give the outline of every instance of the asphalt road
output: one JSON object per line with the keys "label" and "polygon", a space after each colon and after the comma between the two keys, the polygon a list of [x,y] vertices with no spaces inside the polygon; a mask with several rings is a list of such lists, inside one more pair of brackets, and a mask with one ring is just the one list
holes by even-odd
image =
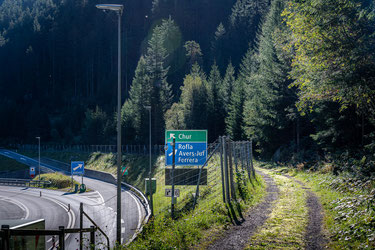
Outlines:
{"label": "asphalt road", "polygon": [[[75,228],[79,227],[79,203],[83,202],[83,209],[100,227],[109,236],[112,247],[116,237],[116,186],[112,184],[89,178],[84,177],[83,182],[91,189],[97,191],[88,192],[81,194],[69,194],[51,190],[43,190],[35,188],[29,188],[0,186],[0,219],[37,219],[44,218],[46,221],[46,229],[56,229],[60,226]],[[122,213],[121,234],[123,244],[133,237],[136,230],[140,228],[141,222],[145,215],[144,208],[136,196],[124,188],[122,189]],[[0,154],[16,160],[29,166],[37,167],[39,162],[33,159],[8,150],[0,150]],[[69,235],[66,240],[67,249],[77,249],[79,235]],[[69,174],[57,167],[50,164],[41,163],[42,169],[51,172],[57,171]],[[92,225],[88,219],[84,218],[84,227],[88,227]],[[75,177],[77,181],[81,182],[81,177]],[[102,240],[105,244],[104,238],[99,237],[98,241]],[[68,213],[68,204],[70,204],[70,212]],[[48,247],[53,243],[49,240]],[[39,196],[42,190],[42,197]]]}

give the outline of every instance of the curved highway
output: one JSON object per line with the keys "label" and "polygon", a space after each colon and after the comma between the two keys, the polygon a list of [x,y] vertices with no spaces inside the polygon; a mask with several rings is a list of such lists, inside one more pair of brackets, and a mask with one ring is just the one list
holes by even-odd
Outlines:
{"label": "curved highway", "polygon": [[[83,180],[87,187],[95,191],[79,194],[65,193],[58,191],[34,188],[0,186],[0,219],[45,219],[46,229],[56,229],[60,226],[67,228],[79,228],[79,208],[81,201],[83,204],[83,209],[99,226],[109,236],[111,248],[116,240],[116,186],[99,180],[84,177]],[[146,213],[143,206],[136,196],[124,188],[122,189],[122,226],[121,230],[122,244],[133,238],[135,232],[140,228],[142,220]],[[37,166],[38,162],[33,159],[8,150],[0,150],[0,154],[14,159],[29,166]],[[77,249],[79,242],[79,234],[66,235],[66,245],[67,249]],[[42,166],[52,172],[57,171],[67,173],[56,165],[47,164],[43,163]],[[52,247],[52,240],[50,237],[46,239],[47,250]],[[84,228],[93,225],[88,219],[84,218]],[[104,237],[98,237],[97,242],[106,244]],[[75,177],[77,181],[81,182],[81,177]],[[84,240],[88,243],[89,239],[86,236]]]}

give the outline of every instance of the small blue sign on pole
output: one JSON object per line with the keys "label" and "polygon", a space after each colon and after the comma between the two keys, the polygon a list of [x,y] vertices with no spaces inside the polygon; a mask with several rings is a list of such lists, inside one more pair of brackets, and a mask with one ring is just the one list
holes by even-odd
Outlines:
{"label": "small blue sign on pole", "polygon": [[71,164],[71,171],[72,175],[84,175],[84,162],[82,161],[72,161]]}
{"label": "small blue sign on pole", "polygon": [[29,171],[31,179],[32,178],[36,177],[35,176],[35,167],[30,167],[30,171]]}

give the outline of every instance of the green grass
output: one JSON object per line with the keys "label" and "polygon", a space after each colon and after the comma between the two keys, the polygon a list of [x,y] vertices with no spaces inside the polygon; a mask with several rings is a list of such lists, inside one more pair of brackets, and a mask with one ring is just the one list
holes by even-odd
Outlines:
{"label": "green grass", "polygon": [[[70,190],[71,186],[71,178],[68,176],[58,173],[45,173],[47,174],[42,174],[41,173],[40,180],[49,181],[52,183],[44,188],[66,191]],[[39,180],[39,177],[35,177],[34,180]],[[74,181],[73,184],[80,184],[76,181]]]}
{"label": "green grass", "polygon": [[0,171],[11,171],[24,170],[29,168],[28,166],[18,162],[16,160],[0,155]]}
{"label": "green grass", "polygon": [[275,181],[280,191],[278,200],[269,217],[261,228],[251,237],[250,241],[251,243],[245,249],[299,249],[304,248],[305,243],[304,242],[305,229],[307,224],[307,216],[308,210],[306,204],[306,192],[301,187],[301,186],[292,180],[275,172],[262,169],[262,171],[270,175]]}
{"label": "green grass", "polygon": [[[223,229],[229,226],[234,215],[230,213],[222,199],[221,178],[218,158],[215,158],[208,168],[208,185],[200,187],[200,196],[199,201],[195,210],[191,210],[193,199],[192,193],[195,193],[195,186],[177,186],[180,190],[180,196],[176,205],[176,219],[172,220],[170,215],[171,197],[164,197],[164,190],[171,187],[164,185],[164,156],[158,158],[157,164],[158,166],[155,176],[157,180],[157,189],[154,198],[154,210],[155,216],[150,223],[146,224],[143,231],[137,238],[137,239],[126,248],[131,249],[182,249],[195,248],[204,249],[216,238],[221,236]],[[265,193],[264,183],[258,175],[259,182],[254,182],[254,186],[247,182],[245,188],[249,194],[246,200],[239,200],[238,204],[233,203],[239,207],[244,211],[260,202]],[[240,197],[239,192],[236,197]]]}
{"label": "green grass", "polygon": [[330,236],[330,242],[328,247],[332,249],[375,249],[375,191],[374,180],[362,181],[358,179],[352,179],[345,175],[337,176],[327,173],[308,173],[302,172],[295,172],[296,177],[305,182],[311,187],[313,191],[317,193],[324,208],[325,212],[324,222]]}

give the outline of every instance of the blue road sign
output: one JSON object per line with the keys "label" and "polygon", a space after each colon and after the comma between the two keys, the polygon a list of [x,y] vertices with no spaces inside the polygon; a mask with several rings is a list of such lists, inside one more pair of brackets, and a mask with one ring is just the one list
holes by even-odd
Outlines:
{"label": "blue road sign", "polygon": [[[204,164],[207,158],[207,142],[176,142],[175,151],[175,166],[200,166]],[[172,165],[173,158],[172,160],[173,155],[172,146],[170,142],[167,143],[166,158],[166,166]]]}
{"label": "blue road sign", "polygon": [[35,167],[30,167],[30,177],[33,178],[35,177]]}
{"label": "blue road sign", "polygon": [[84,162],[82,161],[72,161],[71,164],[71,171],[72,175],[84,175]]}

